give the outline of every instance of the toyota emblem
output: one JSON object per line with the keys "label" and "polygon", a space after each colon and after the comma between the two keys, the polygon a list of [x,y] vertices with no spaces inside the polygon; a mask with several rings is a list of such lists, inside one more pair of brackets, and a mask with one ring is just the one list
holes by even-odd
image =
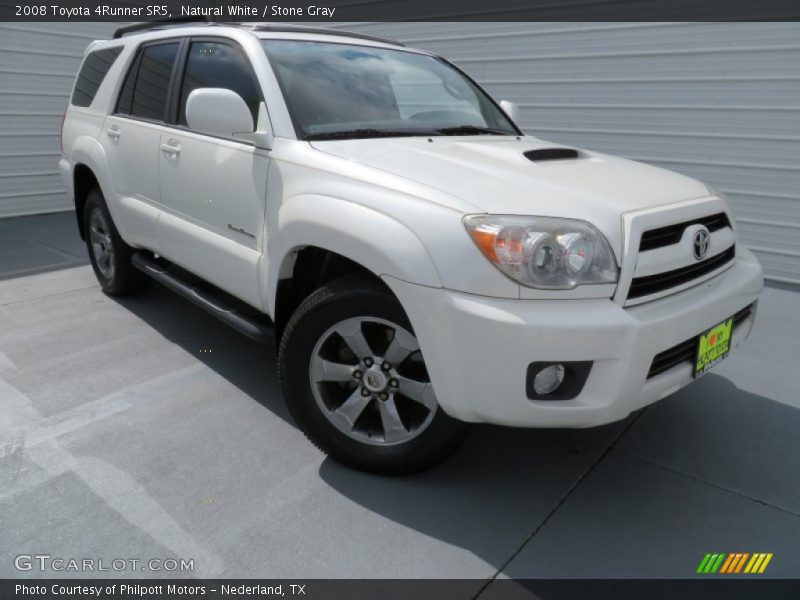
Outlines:
{"label": "toyota emblem", "polygon": [[693,252],[694,256],[698,261],[704,259],[708,251],[710,243],[710,235],[708,230],[704,226],[695,232],[693,238]]}

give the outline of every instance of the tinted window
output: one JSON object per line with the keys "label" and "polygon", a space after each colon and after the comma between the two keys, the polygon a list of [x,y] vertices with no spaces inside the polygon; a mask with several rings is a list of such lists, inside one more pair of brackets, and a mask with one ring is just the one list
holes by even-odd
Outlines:
{"label": "tinted window", "polygon": [[147,119],[158,120],[164,119],[169,83],[171,74],[178,50],[178,42],[145,46],[129,72],[120,94],[117,112]]}
{"label": "tinted window", "polygon": [[193,42],[190,47],[181,91],[179,118],[180,125],[187,125],[186,114],[186,104],[189,94],[197,88],[212,87],[229,89],[240,95],[248,105],[255,123],[257,119],[258,107],[261,100],[261,95],[252,75],[247,58],[238,48],[226,44],[210,42]]}
{"label": "tinted window", "polygon": [[112,65],[121,52],[122,47],[117,47],[90,52],[84,61],[77,78],[73,92],[71,102],[74,106],[88,107],[92,102],[101,84]]}
{"label": "tinted window", "polygon": [[135,59],[131,67],[128,72],[122,87],[119,98],[116,112],[123,114],[130,114],[133,96],[133,92],[136,80],[141,54],[141,52]]}

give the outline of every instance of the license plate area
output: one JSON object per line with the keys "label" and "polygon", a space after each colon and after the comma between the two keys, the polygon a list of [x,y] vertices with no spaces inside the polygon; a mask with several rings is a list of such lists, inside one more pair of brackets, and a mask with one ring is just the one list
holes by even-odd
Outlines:
{"label": "license plate area", "polygon": [[716,325],[698,336],[693,372],[693,376],[697,378],[705,374],[717,364],[729,356],[733,329],[733,317],[732,317]]}

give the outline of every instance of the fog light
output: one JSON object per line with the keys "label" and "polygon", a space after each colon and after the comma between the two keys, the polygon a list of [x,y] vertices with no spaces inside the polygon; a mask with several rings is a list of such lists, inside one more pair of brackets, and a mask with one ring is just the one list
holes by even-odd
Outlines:
{"label": "fog light", "polygon": [[535,392],[540,395],[545,395],[550,393],[557,389],[564,380],[565,374],[565,367],[561,364],[553,364],[541,369],[535,377],[533,385]]}
{"label": "fog light", "polygon": [[565,361],[557,363],[546,361],[537,361],[529,364],[526,369],[525,388],[528,400],[543,401],[560,401],[573,399],[580,394],[587,380],[593,365],[592,361]]}

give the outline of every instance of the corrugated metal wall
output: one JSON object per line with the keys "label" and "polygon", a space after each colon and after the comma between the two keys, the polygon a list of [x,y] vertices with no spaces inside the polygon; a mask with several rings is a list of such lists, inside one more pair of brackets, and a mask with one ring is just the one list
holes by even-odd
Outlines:
{"label": "corrugated metal wall", "polygon": [[118,25],[105,23],[0,23],[0,217],[70,209],[57,170],[57,162],[60,155],[59,136],[61,118],[66,107],[74,78],[86,47],[92,40],[109,37]]}
{"label": "corrugated metal wall", "polygon": [[[755,250],[772,279],[800,283],[800,23],[671,24],[667,23],[363,23],[332,26],[387,36],[443,54],[471,74],[498,98],[516,101],[521,107],[523,128],[539,137],[647,161],[697,177],[724,189],[733,203],[743,241]],[[59,122],[82,51],[91,39],[109,36],[116,24],[68,23],[4,24],[0,27],[0,216],[52,211],[67,207],[56,172]]]}
{"label": "corrugated metal wall", "polygon": [[521,106],[521,127],[538,137],[642,160],[696,177],[722,189],[732,201],[742,240],[755,251],[772,279],[800,283],[800,23],[622,23],[348,23],[335,26],[388,37],[442,54],[472,75],[497,98],[512,100]]}

